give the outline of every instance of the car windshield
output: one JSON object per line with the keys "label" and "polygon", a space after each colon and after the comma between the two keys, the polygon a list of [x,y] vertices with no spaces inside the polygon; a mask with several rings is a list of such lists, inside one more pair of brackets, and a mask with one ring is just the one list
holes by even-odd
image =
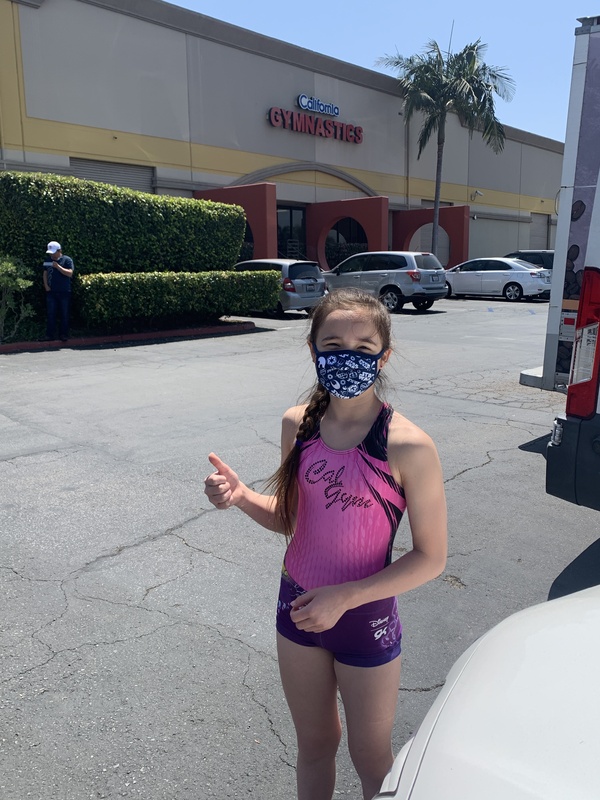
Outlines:
{"label": "car windshield", "polygon": [[293,280],[304,278],[321,278],[321,272],[317,262],[314,263],[307,263],[291,264],[288,270],[289,278]]}
{"label": "car windshield", "polygon": [[443,270],[444,268],[435,255],[428,253],[419,253],[414,256],[417,267],[424,270]]}

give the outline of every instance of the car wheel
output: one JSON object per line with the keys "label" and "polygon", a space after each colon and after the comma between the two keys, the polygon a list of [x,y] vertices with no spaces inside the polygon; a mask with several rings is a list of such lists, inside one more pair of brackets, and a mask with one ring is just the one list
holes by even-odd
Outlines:
{"label": "car wheel", "polygon": [[453,294],[451,285],[447,282],[446,283],[446,297],[448,298],[452,297]]}
{"label": "car wheel", "polygon": [[275,314],[278,318],[282,318],[285,316],[285,312],[281,303],[282,302],[278,302],[275,312]]}
{"label": "car wheel", "polygon": [[415,309],[419,312],[423,312],[429,310],[433,305],[434,300],[430,299],[419,299],[412,301],[412,303]]}
{"label": "car wheel", "polygon": [[403,306],[402,297],[400,293],[395,289],[389,288],[382,293],[379,298],[382,303],[391,313],[396,312],[401,310]]}
{"label": "car wheel", "polygon": [[519,284],[515,283],[510,283],[503,289],[503,295],[506,300],[514,302],[521,300],[523,296],[523,292],[522,288]]}

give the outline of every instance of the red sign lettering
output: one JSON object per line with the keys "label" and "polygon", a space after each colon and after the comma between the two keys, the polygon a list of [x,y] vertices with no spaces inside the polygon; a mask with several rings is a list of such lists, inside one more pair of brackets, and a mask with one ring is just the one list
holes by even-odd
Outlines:
{"label": "red sign lettering", "polygon": [[337,140],[355,144],[362,144],[364,137],[363,128],[352,124],[343,123],[333,119],[326,119],[306,113],[288,110],[278,107],[271,107],[268,113],[268,119],[271,125],[275,127],[325,138],[332,138]]}
{"label": "red sign lettering", "polygon": [[273,107],[269,111],[269,120],[272,126],[277,127],[282,127],[282,122],[281,109]]}

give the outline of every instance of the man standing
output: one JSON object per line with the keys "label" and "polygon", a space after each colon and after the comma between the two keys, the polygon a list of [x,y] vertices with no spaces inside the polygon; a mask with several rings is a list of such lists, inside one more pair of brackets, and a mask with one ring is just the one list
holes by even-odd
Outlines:
{"label": "man standing", "polygon": [[47,246],[46,259],[44,263],[43,280],[46,293],[47,319],[47,327],[46,340],[53,340],[55,336],[57,313],[60,317],[60,341],[67,341],[69,330],[69,312],[71,293],[71,282],[74,270],[74,265],[72,259],[62,253],[61,245],[55,241],[50,241]]}

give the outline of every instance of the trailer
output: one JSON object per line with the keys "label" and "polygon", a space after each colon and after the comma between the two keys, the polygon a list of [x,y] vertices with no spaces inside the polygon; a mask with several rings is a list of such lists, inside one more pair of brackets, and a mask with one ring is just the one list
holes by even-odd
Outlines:
{"label": "trailer", "polygon": [[600,199],[597,194],[600,158],[600,21],[599,17],[579,18],[580,26],[575,31],[575,45],[561,184],[557,199],[558,215],[552,283],[543,366],[540,387],[549,390],[566,390],[570,373],[576,320],[581,292],[583,270],[586,265],[600,266],[600,260],[593,251],[600,235]]}
{"label": "trailer", "polygon": [[576,29],[575,48],[560,196],[554,267],[541,388],[566,391],[566,410],[555,419],[551,440],[547,449],[546,488],[548,493],[580,505],[600,510],[600,345],[599,341],[600,309],[600,193],[598,189],[600,160],[600,17],[587,17],[578,20],[582,25]]}

